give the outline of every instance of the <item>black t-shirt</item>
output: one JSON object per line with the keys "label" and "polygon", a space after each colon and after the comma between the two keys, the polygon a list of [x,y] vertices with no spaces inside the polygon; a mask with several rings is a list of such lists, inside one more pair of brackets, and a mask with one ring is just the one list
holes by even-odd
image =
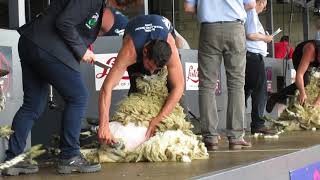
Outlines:
{"label": "black t-shirt", "polygon": [[173,32],[173,28],[170,21],[166,18],[162,16],[158,15],[140,15],[130,20],[125,30],[125,34],[124,36],[128,35],[132,38],[137,56],[136,63],[128,67],[127,69],[130,79],[130,84],[131,84],[129,92],[134,92],[136,89],[136,84],[135,80],[137,76],[146,75],[150,75],[150,72],[144,68],[143,61],[143,49],[146,43],[152,40],[167,40],[168,34]]}
{"label": "black t-shirt", "polygon": [[306,44],[312,42],[315,47],[315,58],[313,62],[309,64],[311,65],[309,66],[315,67],[319,67],[320,64],[318,58],[317,59],[320,46],[320,41],[316,40],[307,40],[309,41],[300,42],[302,43],[298,44],[294,51],[292,59],[293,61],[294,68],[297,70],[299,65],[301,61],[301,59],[303,55],[303,49]]}

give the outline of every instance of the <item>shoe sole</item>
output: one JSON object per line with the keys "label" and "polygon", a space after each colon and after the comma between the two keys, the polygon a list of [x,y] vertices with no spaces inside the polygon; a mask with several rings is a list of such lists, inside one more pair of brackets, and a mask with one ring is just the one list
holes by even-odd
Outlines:
{"label": "shoe sole", "polygon": [[210,146],[207,147],[206,145],[207,151],[216,151],[220,148],[217,146],[212,146],[208,147]]}
{"label": "shoe sole", "polygon": [[258,132],[252,133],[251,131],[251,135],[255,136],[253,135],[257,134],[263,136],[273,136],[278,134],[276,133],[264,133]]}
{"label": "shoe sole", "polygon": [[231,145],[230,147],[229,145],[229,150],[240,150],[248,148],[251,148],[253,146],[249,146],[237,145]]}
{"label": "shoe sole", "polygon": [[92,173],[97,172],[101,170],[101,165],[99,164],[94,166],[93,166],[89,168],[84,168],[68,166],[59,166],[57,170],[59,174],[70,174],[75,172],[82,173]]}
{"label": "shoe sole", "polygon": [[2,171],[2,175],[13,176],[17,176],[21,174],[33,174],[38,172],[40,170],[37,168],[32,169],[20,168],[9,168],[7,169],[6,169]]}

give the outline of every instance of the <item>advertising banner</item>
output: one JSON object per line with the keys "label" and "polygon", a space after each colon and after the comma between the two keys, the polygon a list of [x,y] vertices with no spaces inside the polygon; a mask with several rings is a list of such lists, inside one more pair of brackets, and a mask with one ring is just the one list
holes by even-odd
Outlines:
{"label": "advertising banner", "polygon": [[320,180],[320,162],[318,162],[307,166],[290,172],[290,180]]}
{"label": "advertising banner", "polygon": [[[9,71],[10,72],[12,71],[12,48],[7,46],[0,46],[0,69]],[[13,82],[12,81],[12,77],[11,73],[8,74],[8,75],[1,77],[0,78],[0,86],[2,87],[3,95],[8,98],[12,95],[10,94]]]}
{"label": "advertising banner", "polygon": [[[186,90],[199,90],[199,76],[198,67],[198,63],[190,63],[186,62],[185,65],[185,71],[186,75],[185,76]],[[221,95],[221,72],[219,72],[216,84],[215,94],[218,96]]]}
{"label": "advertising banner", "polygon": [[[105,69],[98,66],[95,66],[95,81],[96,91],[98,91],[100,90],[103,83],[110,70],[111,69]],[[112,53],[108,54],[96,54],[96,61],[98,61],[109,66],[110,67],[112,67],[115,62],[117,55],[117,53]],[[128,72],[126,71],[123,76],[119,83],[114,89],[115,90],[120,90],[129,89],[130,87],[130,82]]]}

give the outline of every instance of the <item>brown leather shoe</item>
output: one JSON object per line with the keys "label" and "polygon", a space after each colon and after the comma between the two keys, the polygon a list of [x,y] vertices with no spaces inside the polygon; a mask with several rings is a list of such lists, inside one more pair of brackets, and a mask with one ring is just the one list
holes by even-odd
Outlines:
{"label": "brown leather shoe", "polygon": [[214,151],[218,150],[218,143],[206,142],[204,142],[205,145],[207,149],[207,151]]}
{"label": "brown leather shoe", "polygon": [[244,139],[240,140],[230,140],[229,138],[229,149],[232,150],[240,150],[244,148],[248,148],[252,147],[251,143],[250,142],[246,142]]}
{"label": "brown leather shoe", "polygon": [[265,127],[262,127],[257,129],[253,129],[252,127],[251,132],[251,134],[254,135],[256,133],[260,133],[264,135],[275,135],[277,133],[276,130],[268,127],[263,126]]}

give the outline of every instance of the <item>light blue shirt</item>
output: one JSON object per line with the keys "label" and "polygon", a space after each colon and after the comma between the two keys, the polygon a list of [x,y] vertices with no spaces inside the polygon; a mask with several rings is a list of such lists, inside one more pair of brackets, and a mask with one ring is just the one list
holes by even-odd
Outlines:
{"label": "light blue shirt", "polygon": [[[245,25],[245,27],[246,35],[251,34],[257,34],[255,33],[265,34],[265,31],[260,21],[257,13],[255,9],[256,8],[249,10],[247,13],[247,19]],[[258,53],[265,57],[268,54],[267,49],[267,43],[263,41],[254,41],[247,39],[246,41],[247,51],[254,53]]]}
{"label": "light blue shirt", "polygon": [[205,22],[231,21],[240,20],[244,22],[246,19],[246,12],[244,8],[244,4],[246,4],[252,1],[253,0],[186,0],[184,1],[192,5],[197,5],[197,15],[200,22],[200,23]]}

